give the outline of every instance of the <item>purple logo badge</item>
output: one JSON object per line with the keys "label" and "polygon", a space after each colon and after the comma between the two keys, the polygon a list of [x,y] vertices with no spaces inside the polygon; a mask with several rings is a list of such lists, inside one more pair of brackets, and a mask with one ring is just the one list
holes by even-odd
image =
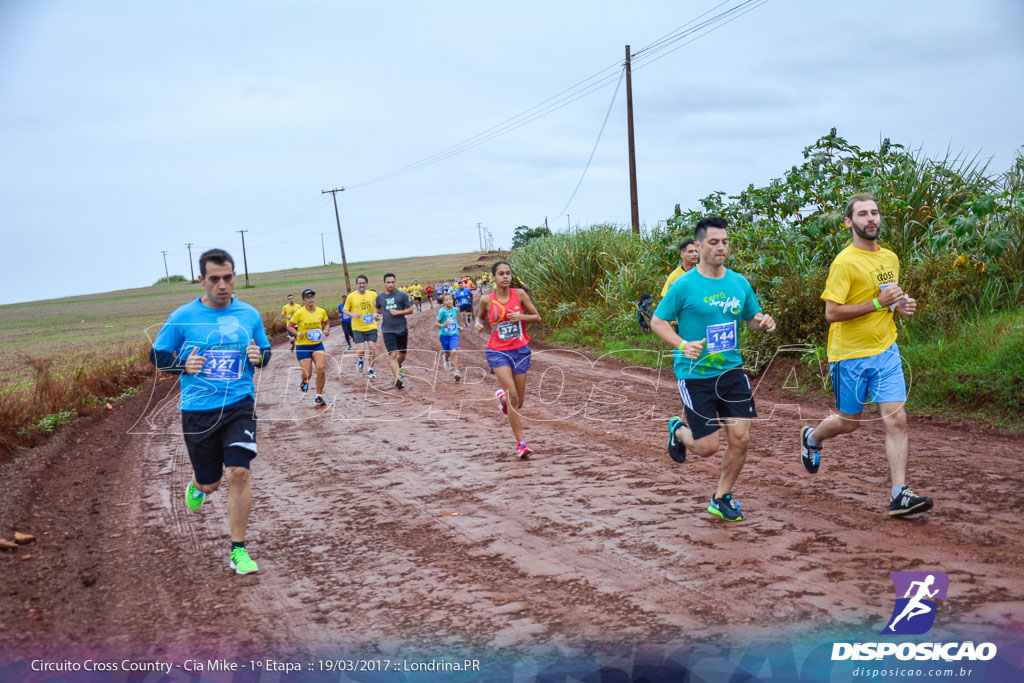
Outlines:
{"label": "purple logo badge", "polygon": [[942,572],[895,572],[890,575],[897,597],[893,612],[882,634],[890,634],[913,635],[926,633],[933,625],[937,608],[937,600],[946,600],[949,584],[948,575]]}

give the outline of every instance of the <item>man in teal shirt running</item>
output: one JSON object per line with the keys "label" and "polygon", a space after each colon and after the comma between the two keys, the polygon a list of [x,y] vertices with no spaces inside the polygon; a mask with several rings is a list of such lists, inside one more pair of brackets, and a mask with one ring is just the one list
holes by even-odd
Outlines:
{"label": "man in teal shirt running", "polygon": [[[756,413],[749,381],[744,372],[738,344],[740,320],[754,331],[773,332],[775,321],[762,311],[754,292],[745,278],[724,266],[728,251],[727,223],[723,218],[710,216],[698,222],[693,239],[701,246],[699,264],[672,283],[652,318],[651,329],[674,348],[674,370],[685,411],[688,428],[678,416],[669,420],[668,451],[673,460],[684,463],[687,449],[706,457],[718,452],[717,430],[725,424],[728,443],[721,466],[719,483],[707,511],[731,523],[743,519],[739,503],[732,498],[732,490],[744,464],[749,440],[750,421]],[[678,334],[668,322],[678,320]]]}

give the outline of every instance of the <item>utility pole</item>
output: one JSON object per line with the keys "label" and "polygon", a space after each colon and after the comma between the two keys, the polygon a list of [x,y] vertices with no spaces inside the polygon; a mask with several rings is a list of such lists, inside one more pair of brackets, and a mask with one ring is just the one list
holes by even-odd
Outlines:
{"label": "utility pole", "polygon": [[631,85],[631,62],[630,45],[625,45],[625,54],[626,97],[627,103],[628,135],[630,182],[631,202],[631,219],[634,233],[639,234],[639,218],[637,188],[636,167],[634,134],[633,111]]}
{"label": "utility pole", "polygon": [[243,253],[243,260],[245,271],[245,278],[246,282],[245,286],[248,288],[250,286],[249,281],[249,277],[247,265],[247,259],[244,238],[244,233],[249,230],[238,230],[242,237]]}
{"label": "utility pole", "polygon": [[545,220],[544,224],[546,229],[548,229],[548,220],[547,216],[545,216]]}
{"label": "utility pole", "polygon": [[324,239],[324,234],[322,231],[321,234],[322,249],[323,261],[323,265],[325,266],[327,265],[326,260],[325,252]]}
{"label": "utility pole", "polygon": [[167,283],[169,284],[169,273],[167,267],[167,263],[166,259],[167,251],[163,251],[160,253],[162,253],[164,261],[165,269],[165,278]]}
{"label": "utility pole", "polygon": [[570,216],[571,215],[567,214],[567,229],[571,231],[571,223]]}
{"label": "utility pole", "polygon": [[340,224],[340,219],[337,206],[336,193],[344,190],[344,188],[336,188],[331,190],[323,190],[321,194],[331,193],[334,200],[334,205],[336,216],[336,221],[340,247],[347,293],[351,293],[352,290],[347,263]]}
{"label": "utility pole", "polygon": [[187,243],[186,246],[188,250],[189,254],[191,281],[194,282],[195,280],[193,263],[191,259],[191,247],[194,243]]}
{"label": "utility pole", "polygon": [[480,246],[480,250],[482,251],[484,250],[483,239],[483,234],[481,228],[481,223],[477,222],[478,233],[478,237]]}

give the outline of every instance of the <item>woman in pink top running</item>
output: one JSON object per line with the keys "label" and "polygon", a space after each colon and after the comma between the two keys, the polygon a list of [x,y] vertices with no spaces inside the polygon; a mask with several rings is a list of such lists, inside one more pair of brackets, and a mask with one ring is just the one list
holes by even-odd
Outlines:
{"label": "woman in pink top running", "polygon": [[495,374],[501,386],[495,394],[502,412],[506,414],[517,441],[517,450],[519,458],[527,458],[531,451],[524,438],[520,411],[525,397],[526,374],[531,365],[531,353],[525,323],[539,323],[541,318],[525,289],[512,287],[512,271],[508,261],[500,260],[493,264],[491,272],[494,283],[490,297],[481,297],[475,332],[481,332],[486,324],[490,329],[490,336],[485,353],[491,372]]}

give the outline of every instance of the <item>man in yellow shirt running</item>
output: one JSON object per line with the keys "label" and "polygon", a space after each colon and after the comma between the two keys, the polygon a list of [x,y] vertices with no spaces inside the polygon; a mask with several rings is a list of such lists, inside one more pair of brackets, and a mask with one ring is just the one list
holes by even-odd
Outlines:
{"label": "man in yellow shirt running", "polygon": [[670,286],[681,276],[695,267],[698,263],[700,250],[698,244],[694,242],[694,238],[686,238],[681,243],[679,248],[680,264],[676,269],[671,272],[661,292],[661,298],[665,297]]}
{"label": "man in yellow shirt running", "polygon": [[826,440],[856,430],[863,421],[860,416],[867,401],[874,401],[878,406],[885,433],[885,449],[892,484],[889,509],[889,516],[900,517],[924,512],[934,506],[931,498],[916,495],[906,484],[906,465],[909,447],[905,409],[906,386],[899,349],[896,343],[895,313],[909,317],[916,312],[917,302],[899,288],[899,260],[895,253],[876,244],[881,224],[881,215],[873,194],[862,193],[852,196],[847,207],[845,225],[852,230],[853,240],[833,261],[822,298],[825,302],[825,316],[829,323],[828,358],[838,411],[813,427],[802,427],[800,440],[801,460],[808,473],[816,473],[819,469],[821,444]]}
{"label": "man in yellow shirt running", "polygon": [[357,277],[357,291],[348,295],[345,302],[344,309],[352,318],[353,339],[357,347],[357,372],[362,374],[364,366],[364,356],[368,356],[368,366],[367,377],[374,379],[375,375],[373,364],[374,360],[375,347],[378,340],[377,319],[375,311],[377,292],[367,289],[368,278],[360,273]]}
{"label": "man in yellow shirt running", "polygon": [[[302,306],[295,303],[294,295],[290,294],[287,297],[287,302],[282,309],[282,314],[285,319],[286,326],[295,312],[302,308]],[[295,338],[289,330],[286,334],[291,342],[291,351],[294,352],[296,344],[295,342]]]}
{"label": "man in yellow shirt running", "polygon": [[294,313],[288,324],[289,331],[295,336],[297,345],[296,356],[302,370],[302,380],[300,387],[303,392],[308,391],[308,382],[312,372],[312,364],[315,363],[317,371],[315,405],[319,407],[327,405],[322,395],[326,377],[326,355],[323,344],[323,339],[329,336],[329,323],[327,313],[323,308],[315,306],[315,292],[309,288],[302,292],[304,306]]}

